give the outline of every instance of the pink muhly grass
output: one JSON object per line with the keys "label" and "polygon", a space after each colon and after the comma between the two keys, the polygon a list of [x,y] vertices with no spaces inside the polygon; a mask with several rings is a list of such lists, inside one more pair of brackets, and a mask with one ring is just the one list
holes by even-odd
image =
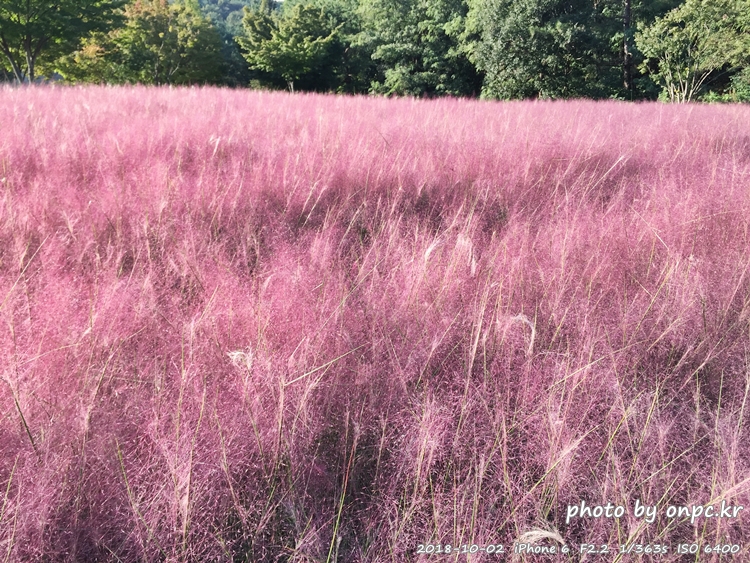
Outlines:
{"label": "pink muhly grass", "polygon": [[[376,99],[205,89],[136,88],[5,89],[0,91],[0,402],[0,558],[5,561],[422,561],[417,544],[533,543],[570,546],[572,562],[581,543],[747,543],[745,514],[733,519],[666,518],[666,507],[713,503],[750,504],[747,425],[750,310],[750,166],[749,109],[741,106],[676,106],[583,101],[505,103]],[[566,519],[566,507],[581,502],[628,507],[620,519]],[[631,513],[635,500],[660,507],[656,522],[646,524]],[[682,560],[673,550],[662,561]],[[459,555],[482,562],[488,555]]]}

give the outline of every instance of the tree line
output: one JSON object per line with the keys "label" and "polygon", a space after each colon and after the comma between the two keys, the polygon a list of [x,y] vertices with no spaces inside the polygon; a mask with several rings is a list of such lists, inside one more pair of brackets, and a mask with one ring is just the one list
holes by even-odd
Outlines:
{"label": "tree line", "polygon": [[236,87],[257,87],[307,91],[422,96],[467,96],[497,99],[550,98],[593,98],[734,101],[750,101],[750,0],[283,0],[1,0],[0,5],[0,50],[4,56],[0,71],[7,81],[33,82],[40,76],[60,78],[71,83],[215,84]]}

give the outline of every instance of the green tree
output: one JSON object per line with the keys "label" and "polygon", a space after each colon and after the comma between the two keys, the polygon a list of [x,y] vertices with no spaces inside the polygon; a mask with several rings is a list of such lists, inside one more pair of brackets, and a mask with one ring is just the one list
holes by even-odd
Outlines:
{"label": "green tree", "polygon": [[486,73],[483,96],[502,99],[538,97],[548,98],[587,97],[607,97],[620,88],[620,47],[622,34],[621,3],[617,0],[603,0],[595,3],[588,0],[472,0],[468,28],[477,38],[473,44],[472,56],[478,67]]}
{"label": "green tree", "polygon": [[636,35],[636,44],[648,59],[641,66],[644,71],[649,73],[662,88],[662,97],[674,102],[690,102],[719,74],[736,72],[750,63],[750,28],[749,24],[750,3],[746,0],[687,0],[684,4],[674,9],[648,26],[643,26]]}
{"label": "green tree", "polygon": [[650,79],[645,79],[638,71],[642,55],[633,41],[634,28],[639,25],[648,24],[677,5],[682,0],[468,0],[470,7],[466,22],[465,43],[471,59],[485,75],[482,97],[495,98],[558,98],[581,97],[602,98],[613,97],[626,98],[651,97],[654,87]]}
{"label": "green tree", "polygon": [[271,14],[262,7],[258,10],[247,10],[243,22],[245,34],[237,39],[244,52],[244,56],[251,69],[262,71],[272,79],[282,78],[291,92],[297,83],[297,89],[308,90],[327,89],[331,84],[331,70],[340,54],[341,44],[338,33],[339,28],[334,26],[323,10],[310,5],[298,4],[282,16]]}
{"label": "green tree", "polygon": [[200,0],[201,9],[217,29],[222,41],[221,51],[224,62],[224,74],[221,82],[232,87],[248,85],[251,77],[247,64],[235,39],[234,38],[243,34],[242,20],[245,6],[257,9],[260,4],[259,0]]}
{"label": "green tree", "polygon": [[750,66],[746,66],[734,75],[731,77],[729,90],[722,99],[728,101],[750,103]]}
{"label": "green tree", "polygon": [[366,93],[370,91],[371,84],[377,77],[377,67],[372,58],[372,46],[367,41],[363,41],[363,33],[366,23],[361,9],[359,0],[285,0],[283,11],[291,10],[296,3],[303,2],[322,10],[330,20],[332,27],[338,28],[338,44],[333,50],[330,59],[331,66],[327,72],[332,79],[336,91],[351,93]]}
{"label": "green tree", "polygon": [[241,17],[246,6],[252,9],[257,9],[260,4],[260,0],[199,0],[200,7],[205,14],[216,24],[220,22],[226,22],[233,14],[237,14]]}
{"label": "green tree", "polygon": [[177,0],[171,4],[164,0],[135,0],[126,6],[124,11],[125,25],[107,34],[100,33],[90,36],[79,51],[58,61],[57,70],[69,81],[121,83],[168,84],[176,85],[218,83],[222,76],[221,40],[217,30],[201,12],[196,0]]}
{"label": "green tree", "polygon": [[105,33],[100,32],[92,34],[84,40],[80,48],[72,53],[61,57],[53,63],[54,70],[68,82],[75,83],[81,82],[106,83],[120,83],[128,81],[123,75],[124,68],[116,62],[120,58],[111,36]]}
{"label": "green tree", "polygon": [[92,32],[105,29],[116,22],[116,9],[124,3],[120,0],[0,0],[0,48],[7,59],[17,82],[34,81],[36,76],[36,66],[43,54],[51,59],[76,49],[81,39]]}
{"label": "green tree", "polygon": [[[642,55],[635,44],[634,38],[637,25],[645,25],[653,22],[655,18],[666,13],[671,9],[677,6],[682,0],[622,0],[622,36],[621,43],[622,47],[621,56],[623,87],[626,97],[632,99],[637,93],[637,84],[649,84],[643,80],[643,75],[639,74],[636,67],[642,60]],[[646,88],[641,87],[641,95],[651,90],[650,86]]]}
{"label": "green tree", "polygon": [[362,43],[371,47],[373,60],[378,64],[381,78],[372,82],[372,90],[377,93],[405,95],[477,95],[481,87],[481,76],[469,59],[462,43],[468,6],[465,0],[375,0],[363,4],[362,9],[365,25],[362,34]]}

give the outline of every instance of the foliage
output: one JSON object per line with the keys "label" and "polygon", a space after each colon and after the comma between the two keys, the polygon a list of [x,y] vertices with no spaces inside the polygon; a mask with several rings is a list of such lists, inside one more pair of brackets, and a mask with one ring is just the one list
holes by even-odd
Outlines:
{"label": "foliage", "polygon": [[0,3],[0,49],[7,59],[17,82],[34,81],[36,76],[36,65],[46,57],[51,60],[63,53],[71,51],[77,47],[81,39],[91,32],[105,29],[117,21],[115,11],[125,0],[3,0]]}
{"label": "foliage", "polygon": [[617,34],[621,29],[621,21],[616,18],[619,1],[609,0],[593,3],[587,0],[472,0],[470,28],[481,38],[475,42],[473,58],[478,67],[486,73],[483,96],[504,99],[538,97],[544,98],[589,97],[606,97],[619,89],[619,43]]}
{"label": "foliage", "polygon": [[258,8],[260,4],[260,0],[199,0],[201,10],[217,25],[221,22],[227,22],[232,21],[239,16],[241,24],[241,19],[245,6],[253,9]]}
{"label": "foliage", "polygon": [[642,66],[662,87],[662,96],[671,101],[688,102],[694,99],[718,72],[750,64],[750,39],[748,21],[750,3],[746,0],[688,0],[650,25],[642,28],[636,36],[637,44],[648,59]]}
{"label": "foliage", "polygon": [[578,97],[601,98],[615,97],[628,99],[650,97],[652,88],[650,81],[632,70],[642,61],[642,55],[632,40],[633,29],[640,24],[649,23],[675,6],[681,0],[629,0],[629,20],[625,25],[624,0],[469,0],[470,4],[463,44],[475,66],[486,74],[481,96],[488,98],[565,98]]}
{"label": "foliage", "polygon": [[706,91],[698,98],[702,101],[710,103],[746,103],[750,102],[750,67],[744,67],[727,78],[721,86],[714,84],[711,85],[711,89]]}
{"label": "foliage", "polygon": [[124,67],[120,63],[121,58],[116,45],[109,34],[99,32],[90,34],[82,43],[79,49],[68,55],[59,58],[53,65],[54,71],[62,76],[67,83],[110,83],[115,84],[127,82],[127,74]]}
{"label": "foliage", "polygon": [[743,102],[747,103],[750,102],[750,66],[744,68],[731,78],[731,89],[730,93],[732,101]]}
{"label": "foliage", "polygon": [[322,9],[306,4],[299,4],[280,16],[268,13],[264,9],[247,10],[243,22],[245,34],[237,39],[251,69],[263,71],[273,79],[281,78],[292,92],[296,85],[298,90],[327,90],[331,85],[331,68],[336,62],[342,49],[338,31],[338,26],[334,27]]}
{"label": "foliage", "polygon": [[4,65],[0,61],[0,82],[9,82],[15,80],[15,78],[11,70]]}
{"label": "foliage", "polygon": [[283,0],[129,0],[57,0],[5,0],[0,3],[0,49],[8,62],[0,70],[0,81],[12,75],[15,81],[33,80],[36,75],[58,72],[69,82],[250,85],[293,90],[419,96],[481,96],[485,98],[596,98],[731,101],[747,100],[750,55],[750,0]]}
{"label": "foliage", "polygon": [[80,50],[60,60],[57,69],[68,81],[81,82],[139,83],[150,84],[194,84],[217,83],[222,79],[221,39],[216,29],[200,11],[195,0],[177,0],[171,4],[164,0],[134,0],[124,9],[125,25],[107,34],[97,34],[89,37]]}
{"label": "foliage", "polygon": [[[257,73],[250,71],[236,38],[244,34],[242,21],[244,16],[244,9],[256,10],[261,7],[262,0],[200,0],[201,9],[216,27],[222,39],[222,54],[224,61],[224,75],[221,83],[236,87],[247,86]],[[280,10],[280,3],[271,1],[266,4],[266,10]]]}
{"label": "foliage", "polygon": [[258,4],[250,0],[200,0],[201,10],[216,28],[221,38],[222,45],[221,52],[223,60],[224,72],[222,83],[232,86],[244,86],[248,84],[250,77],[246,63],[234,38],[242,33],[242,19],[244,7]]}
{"label": "foliage", "polygon": [[464,95],[477,95],[481,84],[481,79],[462,48],[461,37],[464,32],[465,20],[468,8],[465,0],[436,0],[429,2],[421,0],[376,0],[361,4],[365,24],[361,36],[362,43],[368,46],[383,78],[373,81],[372,90],[377,93],[407,95],[437,94]]}
{"label": "foliage", "polygon": [[[663,15],[680,4],[684,0],[622,0],[630,4],[630,18],[628,25],[624,25],[622,31],[615,34],[614,41],[622,43],[627,52],[622,54],[627,58],[627,67],[625,67],[626,60],[622,60],[624,80],[630,79],[630,88],[625,84],[620,96],[612,95],[624,99],[654,99],[658,97],[659,88],[649,75],[640,71],[644,58],[635,41],[635,34],[639,26],[644,26],[653,23],[656,18]],[[616,19],[617,5],[615,3],[609,14]]]}
{"label": "foliage", "polygon": [[283,11],[291,10],[297,3],[304,3],[321,9],[331,21],[331,26],[338,30],[339,46],[336,53],[336,58],[332,59],[333,85],[338,92],[355,93],[367,93],[371,91],[371,85],[378,75],[377,65],[372,58],[372,46],[362,38],[366,23],[361,10],[359,0],[284,0]]}

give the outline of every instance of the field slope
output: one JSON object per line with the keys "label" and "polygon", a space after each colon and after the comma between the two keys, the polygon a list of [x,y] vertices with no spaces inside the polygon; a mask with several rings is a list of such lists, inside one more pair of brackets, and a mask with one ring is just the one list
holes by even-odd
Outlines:
{"label": "field slope", "polygon": [[[457,553],[456,545],[529,543],[572,550],[555,561],[581,561],[580,544],[664,544],[670,548],[658,561],[685,561],[676,544],[747,544],[747,514],[709,518],[670,514],[670,506],[750,506],[750,107],[678,106],[583,101],[506,103],[372,99],[204,89],[90,88],[18,88],[0,92],[0,561],[137,561],[368,562],[525,560],[520,556]],[[624,507],[619,518],[568,518],[581,503]],[[452,544],[452,554],[419,555],[418,544]],[[657,507],[650,521],[635,511],[636,503]]]}

